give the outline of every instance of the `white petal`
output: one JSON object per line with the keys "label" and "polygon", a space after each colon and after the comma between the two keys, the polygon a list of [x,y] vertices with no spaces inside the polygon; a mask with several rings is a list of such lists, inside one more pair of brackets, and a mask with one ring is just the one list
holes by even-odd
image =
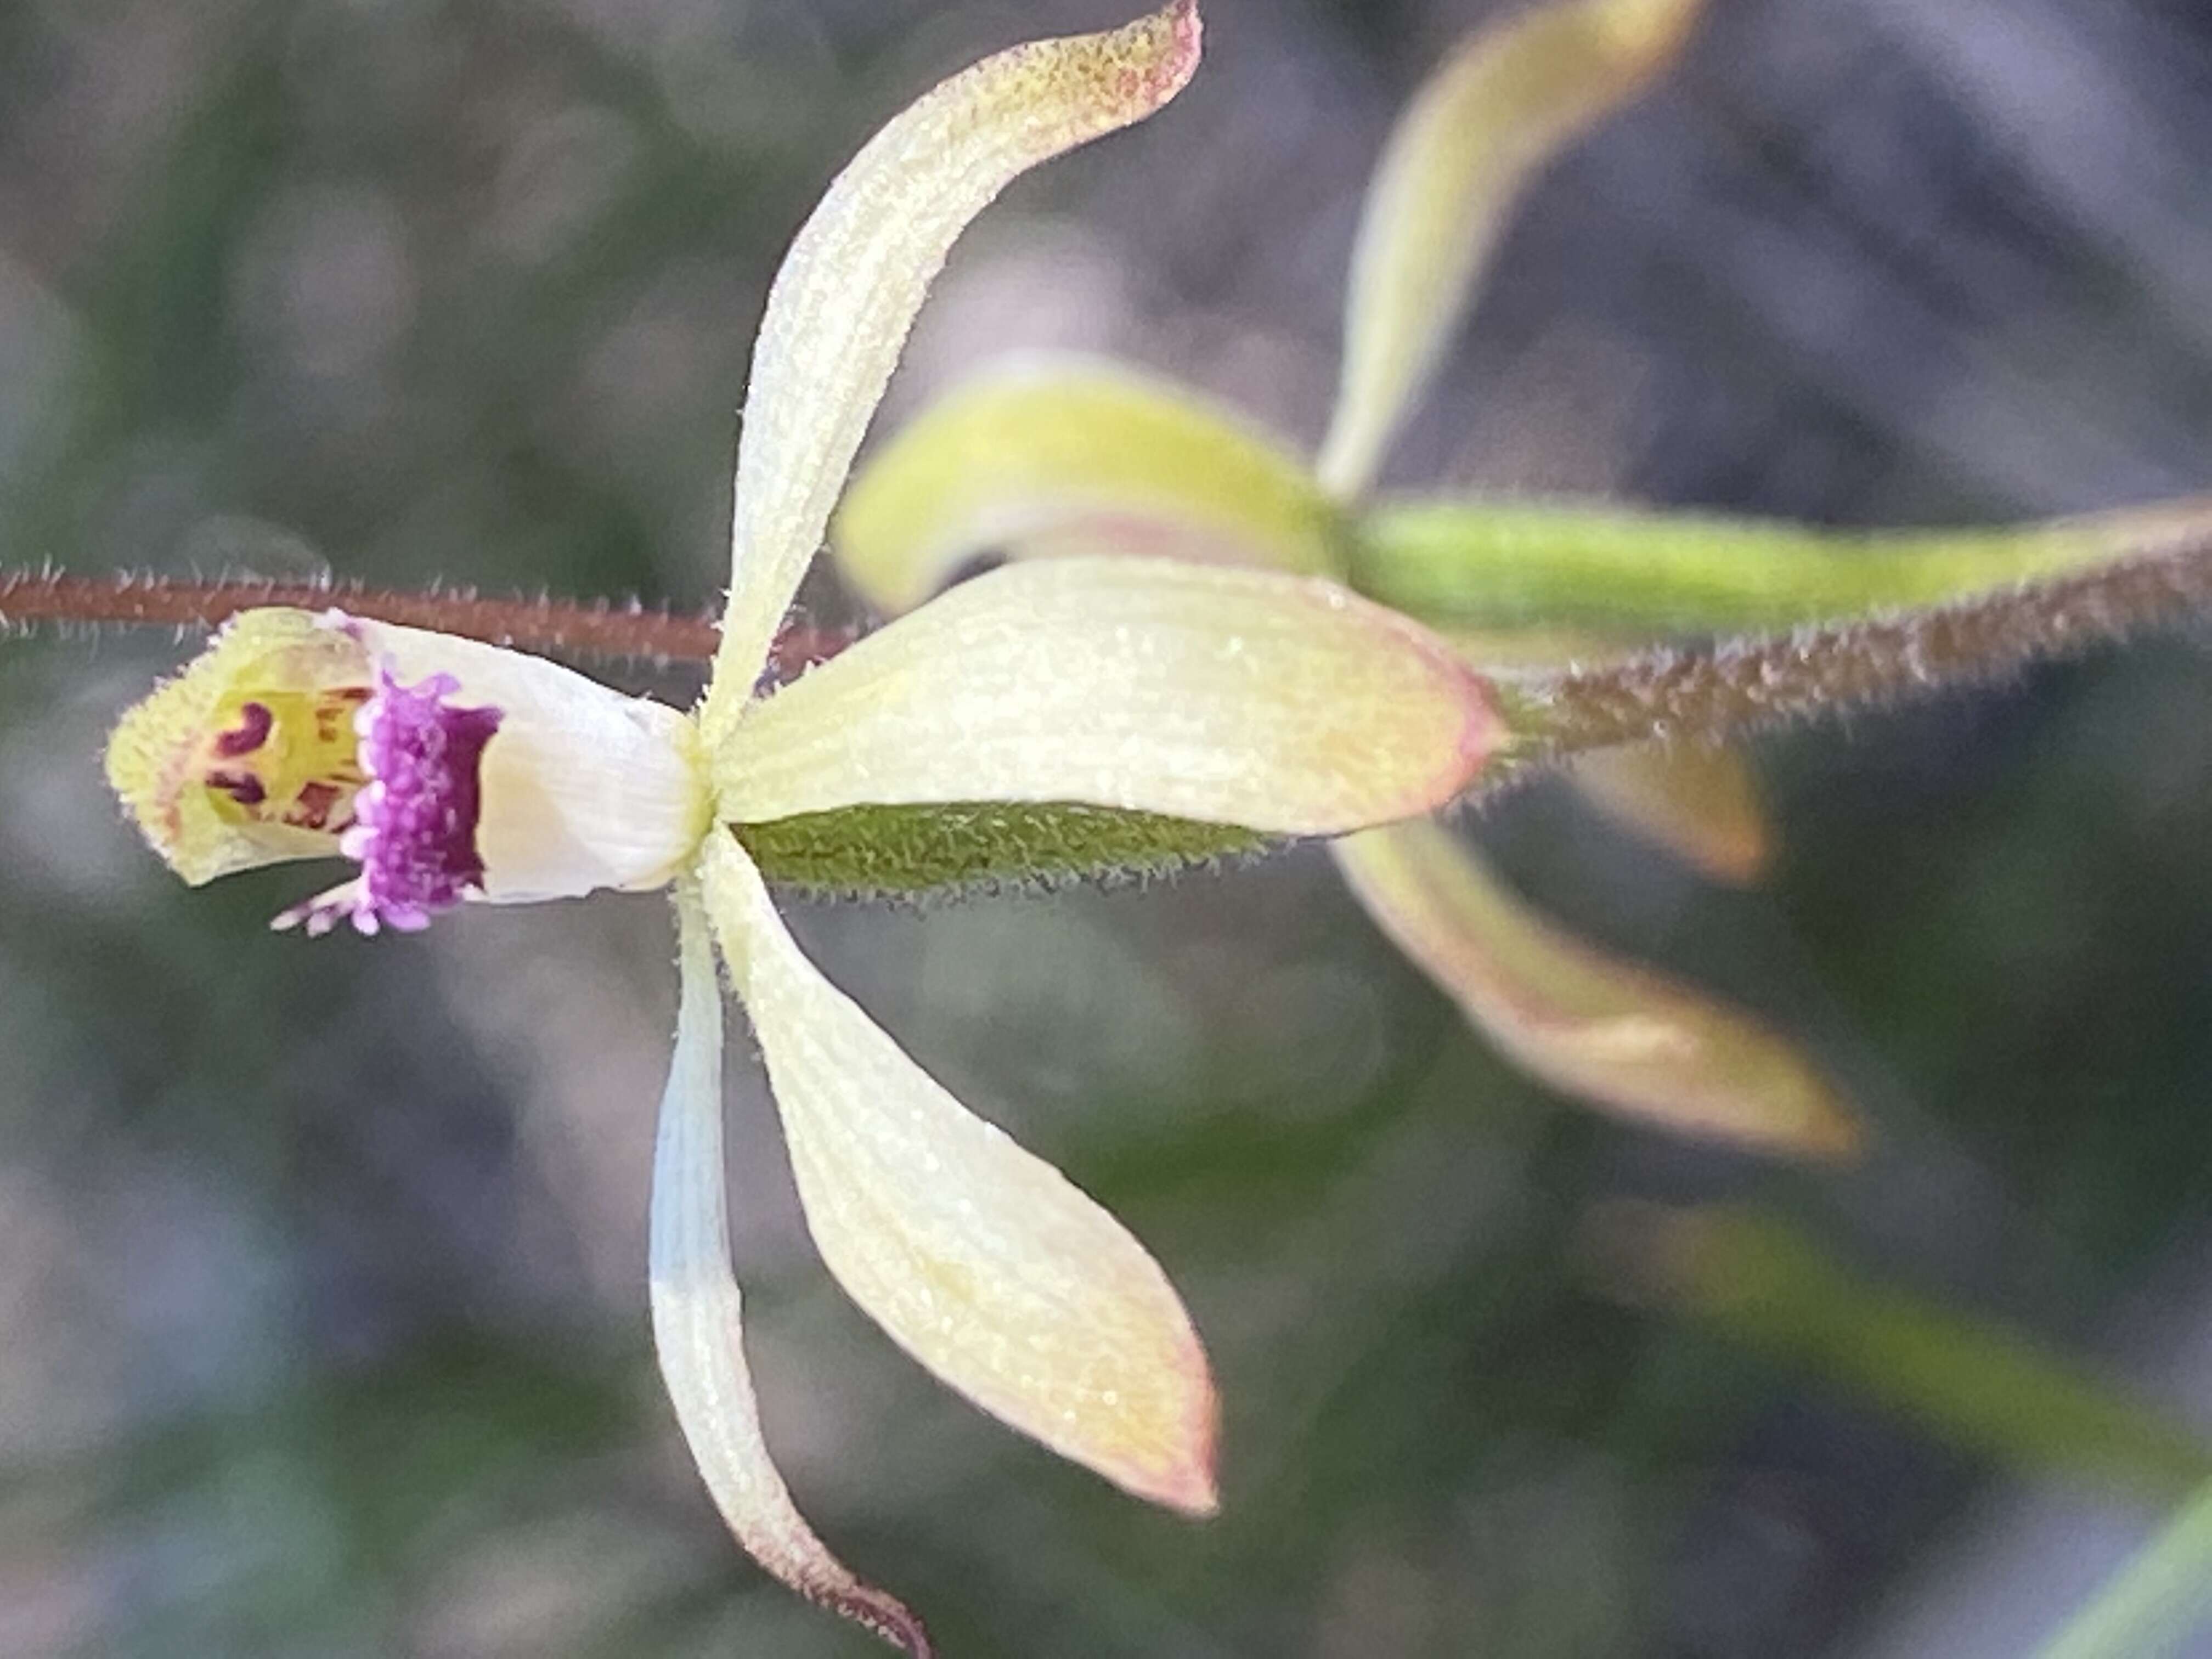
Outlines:
{"label": "white petal", "polygon": [[1115,1219],[1048,1164],[972,1114],[916,1066],[886,1033],[811,966],[785,929],[753,865],[728,835],[710,836],[705,868],[708,902],[719,942],[758,1036],[786,1130],[806,1219],[826,1262],[857,1303],[926,1367],[995,1416],[1137,1494],[1194,1514],[1212,1510],[1215,1399],[1204,1353],[1177,1297],[1157,1264]]}
{"label": "white petal", "polygon": [[1287,835],[1334,833],[1423,813],[1462,791],[1504,738],[1486,682],[1420,625],[1321,581],[1267,572],[1134,558],[1076,559],[1012,566],[955,587],[755,706],[713,758],[722,821],[745,823],[850,805],[976,801],[1063,801],[1164,814]]}
{"label": "white petal", "polygon": [[623,694],[545,659],[456,636],[379,623],[353,620],[345,625],[404,682],[414,683],[444,672],[461,683],[453,704],[499,707],[502,722],[483,753],[477,849],[485,866],[484,896],[492,902],[522,902],[580,895],[603,888],[636,890],[662,887],[692,858],[708,820],[710,802],[699,764],[696,727],[675,708]]}
{"label": "white petal", "polygon": [[721,1123],[722,1009],[707,922],[694,884],[687,878],[678,890],[682,986],[678,1035],[656,1140],[649,1252],[653,1328],[663,1375],[680,1425],[714,1503],[739,1543],[775,1577],[804,1595],[854,1620],[911,1655],[928,1656],[931,1647],[918,1620],[896,1600],[857,1578],[830,1553],[798,1512],[766,1449],[740,1339],[741,1295],[730,1264]]}
{"label": "white petal", "polygon": [[795,240],[774,283],[755,348],[740,437],[733,507],[732,592],[706,718],[710,733],[742,707],[802,574],[823,539],[831,509],[925,294],[960,232],[1009,182],[1034,165],[1148,116],[1179,91],[1197,67],[1200,29],[1194,0],[1180,0],[1117,31],[1019,46],[987,59],[938,87],[887,125],[836,179]]}

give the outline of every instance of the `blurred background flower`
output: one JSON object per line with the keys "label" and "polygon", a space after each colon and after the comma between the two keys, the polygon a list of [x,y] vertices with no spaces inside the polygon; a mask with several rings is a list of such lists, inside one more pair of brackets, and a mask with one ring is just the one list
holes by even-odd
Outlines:
{"label": "blurred background flower", "polygon": [[[1486,814],[1482,837],[1515,882],[1595,939],[1700,978],[1802,1034],[1874,1119],[1879,1144],[1857,1171],[1790,1172],[1589,1119],[1508,1072],[1367,926],[1316,853],[1153,887],[911,911],[800,909],[808,946],[927,1066],[1115,1208],[1170,1268],[1209,1342],[1224,1398],[1224,1516],[1192,1529],[999,1432],[874,1337],[814,1267],[757,1079],[733,1090],[732,1182],[757,1376],[793,1489],[849,1562],[911,1589],[949,1652],[973,1656],[2018,1654],[2057,1623],[2154,1522],[2212,1395],[2212,665],[2171,642],[1758,747],[1781,840],[1768,891],[1715,890],[1545,786]],[[638,1303],[649,1133],[675,1000],[665,916],[651,899],[477,916],[424,939],[312,951],[261,931],[295,890],[280,872],[188,895],[145,859],[106,799],[94,757],[112,715],[178,653],[167,641],[116,636],[9,646],[0,678],[0,1650],[30,1655],[858,1655],[874,1650],[733,1559],[658,1401]],[[721,579],[732,411],[767,276],[806,206],[862,137],[924,86],[1006,40],[1118,21],[1081,0],[939,5],[871,0],[135,0],[99,8],[28,0],[0,15],[0,558],[467,582],[709,604]],[[2212,24],[2171,0],[1716,0],[1679,70],[1547,173],[1502,246],[1478,316],[1383,482],[1584,491],[1853,525],[2023,519],[2203,490],[2212,387]],[[957,252],[893,388],[884,430],[1008,347],[1085,347],[1170,372],[1313,444],[1334,391],[1342,280],[1361,188],[1397,106],[1489,4],[1213,0],[1204,76],[1158,121],[1018,185]],[[1717,1224],[1739,1266],[1618,1200],[1756,1205],[1790,1231]],[[2115,1414],[2099,1432],[2040,1367],[2060,1353]],[[2021,1403],[2008,1437],[1955,1409],[1996,1395]],[[695,683],[636,669],[631,682],[683,699]]]}

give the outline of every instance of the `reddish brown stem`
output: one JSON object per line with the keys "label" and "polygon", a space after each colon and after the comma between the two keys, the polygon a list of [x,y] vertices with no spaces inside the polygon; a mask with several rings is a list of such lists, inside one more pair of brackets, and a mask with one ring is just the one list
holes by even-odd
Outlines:
{"label": "reddish brown stem", "polygon": [[1707,650],[1660,649],[1595,666],[1534,674],[1499,689],[1516,735],[1515,753],[1498,776],[1513,776],[1512,761],[1555,760],[1571,753],[1660,737],[1718,743],[1823,713],[1887,705],[1928,694],[2002,680],[2035,663],[2068,659],[2153,630],[2199,625],[2212,611],[2212,541],[2201,541],[1920,610],[1844,620],[1780,634],[1723,641]]}
{"label": "reddish brown stem", "polygon": [[[0,572],[0,629],[50,623],[214,629],[240,611],[270,605],[320,610],[334,607],[365,618],[427,629],[523,649],[605,658],[644,659],[660,664],[708,661],[719,637],[712,617],[679,615],[637,603],[483,598],[471,589],[420,592],[368,588],[356,582],[327,579],[286,580],[241,577],[203,580],[131,574],[87,578],[53,571]],[[849,634],[794,621],[778,636],[769,667],[774,678],[782,680],[850,643]]]}

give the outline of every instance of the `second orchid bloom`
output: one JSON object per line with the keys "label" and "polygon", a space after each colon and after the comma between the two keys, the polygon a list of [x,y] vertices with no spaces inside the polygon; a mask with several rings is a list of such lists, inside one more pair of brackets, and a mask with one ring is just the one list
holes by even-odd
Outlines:
{"label": "second orchid bloom", "polygon": [[712,685],[690,714],[631,698],[556,665],[483,643],[335,613],[263,610],[238,617],[202,658],[125,717],[109,746],[110,778],[151,843],[187,882],[289,859],[348,858],[351,877],[278,919],[314,932],[416,930],[464,902],[516,902],[615,889],[673,888],[680,940],[681,1012],[655,1157],[649,1254],[653,1331],[670,1395],[708,1487],[739,1541],[785,1582],[918,1654],[928,1642],[912,1613],[843,1567],[800,1518],[767,1452],[740,1345],[721,1158],[722,973],[745,1008],[766,1061],[810,1231],[845,1289],[922,1364],[1002,1419],[1137,1494],[1194,1514],[1214,1508],[1215,1400],[1205,1355],[1174,1291],[1139,1243],[1057,1171],[963,1109],[806,960],[769,899],[780,864],[836,871],[900,855],[881,832],[886,810],[954,842],[981,822],[1098,822],[1200,852],[1279,836],[1334,836],[1427,812],[1462,792],[1504,738],[1487,683],[1423,628],[1326,584],[1284,574],[1085,559],[1002,571],[938,599],[782,690],[757,697],[755,685],[930,280],[964,224],[1020,171],[1157,111],[1188,82],[1200,58],[1196,6],[1182,0],[1119,31],[1014,47],[945,83],[893,120],[834,183],[783,263],[756,343],[735,481],[731,593]]}
{"label": "second orchid bloom", "polygon": [[[1063,358],[1016,365],[958,389],[886,446],[856,482],[835,527],[839,559],[853,582],[887,611],[903,610],[987,548],[1034,560],[1132,549],[1356,580],[1362,545],[1354,506],[1369,491],[1390,438],[1433,368],[1523,183],[1562,146],[1641,92],[1674,58],[1698,13],[1698,0],[1571,0],[1479,31],[1434,74],[1400,122],[1370,186],[1350,275],[1345,346],[1334,416],[1313,465],[1174,387],[1109,365]],[[1788,1039],[1745,1012],[1576,939],[1518,900],[1469,845],[1441,824],[1407,823],[1345,837],[1331,848],[1352,889],[1376,922],[1513,1060],[1565,1092],[1667,1127],[1773,1150],[1834,1156],[1856,1145],[1856,1121],[1826,1079]],[[1763,828],[1741,763],[1716,750],[1644,748],[1590,756],[1577,772],[1591,794],[1724,878],[1746,878],[1763,858]],[[1450,631],[1465,659],[1485,673],[1624,650],[1628,643],[1539,616],[1533,629]],[[1567,550],[1572,526],[1529,539],[1531,559]]]}

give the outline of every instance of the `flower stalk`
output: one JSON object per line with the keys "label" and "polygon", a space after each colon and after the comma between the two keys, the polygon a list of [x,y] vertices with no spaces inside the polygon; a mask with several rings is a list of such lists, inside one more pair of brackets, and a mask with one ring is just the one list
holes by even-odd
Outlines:
{"label": "flower stalk", "polygon": [[[469,586],[416,589],[375,587],[343,578],[275,579],[248,574],[187,578],[130,571],[92,578],[51,568],[0,569],[0,637],[42,628],[167,628],[185,632],[213,632],[242,611],[266,608],[342,611],[349,616],[563,658],[641,662],[660,668],[711,660],[719,635],[713,612],[684,612],[632,599],[488,597]],[[841,650],[856,637],[850,629],[817,625],[794,613],[775,636],[766,684],[781,684]]]}
{"label": "flower stalk", "polygon": [[274,579],[246,574],[189,579],[135,572],[88,577],[50,567],[0,570],[0,634],[46,625],[173,629],[211,632],[242,611],[262,608],[338,609],[353,617],[453,635],[512,648],[598,657],[641,659],[659,663],[707,659],[713,653],[717,635],[712,615],[679,613],[633,601],[485,597],[471,587],[407,590],[375,587],[331,577]]}
{"label": "flower stalk", "polygon": [[[1792,722],[2003,682],[2038,662],[2069,659],[2105,645],[2212,618],[2212,531],[2148,538],[2152,550],[1914,609],[1845,616],[1815,625],[1499,675],[1496,691],[1510,740],[1474,785],[1476,793],[1521,780],[1536,768],[1595,750],[1659,739],[1719,744]],[[631,602],[485,598],[469,591],[373,589],[346,582],[235,577],[190,580],[130,574],[94,579],[52,570],[0,572],[0,629],[45,624],[214,629],[240,611],[262,606],[342,607],[349,615],[507,646],[578,656],[635,658],[664,666],[709,661],[718,639],[712,620]],[[842,652],[853,636],[799,621],[779,636],[769,673],[777,684]],[[1106,872],[1054,866],[962,872],[961,880]],[[1150,866],[1150,842],[1133,866]]]}
{"label": "flower stalk", "polygon": [[2068,659],[2147,632],[2185,625],[2212,615],[2212,533],[2188,544],[2044,581],[2024,584],[1922,609],[1847,618],[1781,633],[1731,640],[1705,650],[1660,647],[1597,665],[1547,671],[1500,682],[1498,695],[1514,742],[1487,775],[1497,781],[1537,762],[1655,738],[1718,743],[1795,720],[2001,682],[2036,663]]}

